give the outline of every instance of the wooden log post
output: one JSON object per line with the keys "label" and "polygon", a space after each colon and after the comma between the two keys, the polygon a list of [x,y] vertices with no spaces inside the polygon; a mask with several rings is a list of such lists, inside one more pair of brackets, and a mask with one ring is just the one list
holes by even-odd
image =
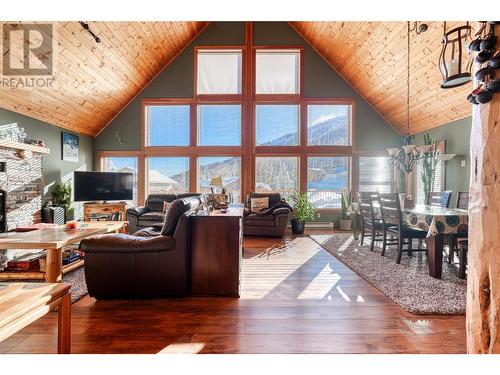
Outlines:
{"label": "wooden log post", "polygon": [[[487,104],[475,105],[472,110],[471,157],[470,165],[471,169],[469,215],[469,238],[466,323],[468,353],[500,353],[500,94],[495,94],[493,100]],[[495,33],[500,40],[500,27],[496,25]],[[478,71],[479,65],[475,64],[474,71]],[[500,44],[497,40],[496,48],[500,50]]]}

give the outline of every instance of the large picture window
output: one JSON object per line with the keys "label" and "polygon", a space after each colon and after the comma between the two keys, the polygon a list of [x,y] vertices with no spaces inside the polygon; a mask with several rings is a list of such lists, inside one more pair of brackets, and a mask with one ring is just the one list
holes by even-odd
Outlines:
{"label": "large picture window", "polygon": [[262,49],[256,51],[255,84],[255,94],[300,94],[300,50],[272,49]]}
{"label": "large picture window", "polygon": [[214,105],[198,105],[198,146],[237,146],[241,145],[241,105],[222,105],[218,104]]}
{"label": "large picture window", "polygon": [[[424,204],[425,202],[424,186],[422,180],[423,167],[421,163],[417,163],[415,170],[416,171],[415,180],[416,199],[416,203],[420,204]],[[439,192],[444,190],[443,171],[443,162],[438,162],[436,165],[434,183],[432,188],[432,192]]]}
{"label": "large picture window", "polygon": [[256,105],[256,146],[295,146],[299,144],[299,105],[269,105]]}
{"label": "large picture window", "polygon": [[[234,46],[195,47],[194,60],[194,94],[192,98],[165,98],[143,99],[143,128],[144,140],[142,149],[135,153],[140,178],[138,203],[142,204],[149,193],[172,192],[212,192],[213,182],[222,180],[223,186],[232,193],[234,202],[241,202],[244,194],[254,191],[263,192],[278,192],[288,199],[293,192],[307,193],[319,210],[340,210],[341,189],[350,187],[353,144],[354,101],[346,99],[305,97],[303,92],[304,72],[304,48],[300,46]],[[369,160],[361,159],[361,175],[356,174],[353,180],[361,182],[353,188],[390,190],[384,170],[379,178],[364,171],[371,168]],[[103,151],[103,155],[122,155]]]}
{"label": "large picture window", "polygon": [[197,95],[213,95],[238,94],[242,93],[242,50],[198,50],[197,57]]}
{"label": "large picture window", "polygon": [[138,201],[138,161],[137,157],[103,157],[102,160],[102,170],[105,172],[116,172],[133,173],[133,200],[126,203],[133,205],[136,205]]}
{"label": "large picture window", "polygon": [[149,194],[158,193],[174,193],[189,192],[189,157],[149,157],[147,160],[147,191]]}
{"label": "large picture window", "polygon": [[290,197],[290,195],[299,190],[299,158],[282,156],[283,157],[256,157],[256,192],[279,192],[286,198]]}
{"label": "large picture window", "polygon": [[313,104],[307,106],[307,120],[308,142],[308,146],[346,146],[351,145],[351,105]]}
{"label": "large picture window", "polygon": [[145,107],[146,125],[146,145],[151,146],[188,146],[190,135],[190,105],[148,105]]}
{"label": "large picture window", "polygon": [[241,161],[240,157],[214,157],[202,157],[198,158],[198,192],[205,193],[211,192],[211,183],[213,178],[221,175],[223,186],[232,194],[233,202],[241,202]]}
{"label": "large picture window", "polygon": [[361,156],[359,159],[359,184],[358,191],[365,192],[371,192],[388,193],[392,192],[393,182],[393,167],[389,165],[389,158],[384,156],[371,157]]}
{"label": "large picture window", "polygon": [[327,157],[320,156],[316,157],[308,157],[307,174],[307,190],[309,198],[318,209],[341,208],[341,196],[342,190],[348,188],[349,184],[349,157]]}

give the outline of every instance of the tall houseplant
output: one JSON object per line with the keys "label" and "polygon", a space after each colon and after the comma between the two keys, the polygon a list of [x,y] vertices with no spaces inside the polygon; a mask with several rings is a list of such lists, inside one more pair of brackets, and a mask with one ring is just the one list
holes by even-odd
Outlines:
{"label": "tall houseplant", "polygon": [[305,221],[314,219],[315,208],[314,204],[309,201],[307,193],[301,193],[295,192],[290,198],[292,204],[294,217],[291,221],[292,229],[293,234],[303,234],[305,227]]}
{"label": "tall houseplant", "polygon": [[350,212],[352,205],[351,207],[352,201],[352,194],[350,190],[348,189],[344,189],[342,193],[341,202],[342,217],[341,218],[339,222],[339,225],[341,230],[350,230],[352,226],[351,212]]}
{"label": "tall houseplant", "polygon": [[65,208],[65,214],[66,220],[72,220],[74,217],[74,208],[71,207],[72,201],[72,189],[71,184],[68,180],[68,182],[57,185],[54,189],[51,194],[53,199],[53,204]]}
{"label": "tall houseplant", "polygon": [[435,173],[438,161],[439,148],[438,150],[439,142],[437,141],[433,141],[428,133],[424,135],[424,139],[425,151],[423,152],[423,156],[421,160],[422,170],[421,178],[423,185],[425,204],[429,203],[430,194],[434,185],[435,179]]}

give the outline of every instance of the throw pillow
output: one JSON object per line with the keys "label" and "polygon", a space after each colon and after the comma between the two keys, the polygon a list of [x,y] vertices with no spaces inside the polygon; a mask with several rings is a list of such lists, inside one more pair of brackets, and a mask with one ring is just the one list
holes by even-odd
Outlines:
{"label": "throw pillow", "polygon": [[251,198],[251,212],[253,213],[257,213],[269,207],[269,197],[263,197],[261,198]]}
{"label": "throw pillow", "polygon": [[166,213],[168,209],[171,204],[170,202],[164,201],[163,204],[163,213]]}

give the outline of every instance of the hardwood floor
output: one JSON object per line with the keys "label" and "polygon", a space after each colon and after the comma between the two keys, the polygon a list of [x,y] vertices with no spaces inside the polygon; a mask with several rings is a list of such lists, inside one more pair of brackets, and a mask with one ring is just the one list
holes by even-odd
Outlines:
{"label": "hardwood floor", "polygon": [[[241,298],[194,297],[179,299],[97,301],[87,296],[72,306],[72,353],[465,353],[465,316],[415,316],[404,311],[307,237],[287,237],[283,241],[274,239],[246,238],[244,242],[244,257]],[[52,353],[57,339],[57,313],[51,313],[0,344],[0,353]]]}

